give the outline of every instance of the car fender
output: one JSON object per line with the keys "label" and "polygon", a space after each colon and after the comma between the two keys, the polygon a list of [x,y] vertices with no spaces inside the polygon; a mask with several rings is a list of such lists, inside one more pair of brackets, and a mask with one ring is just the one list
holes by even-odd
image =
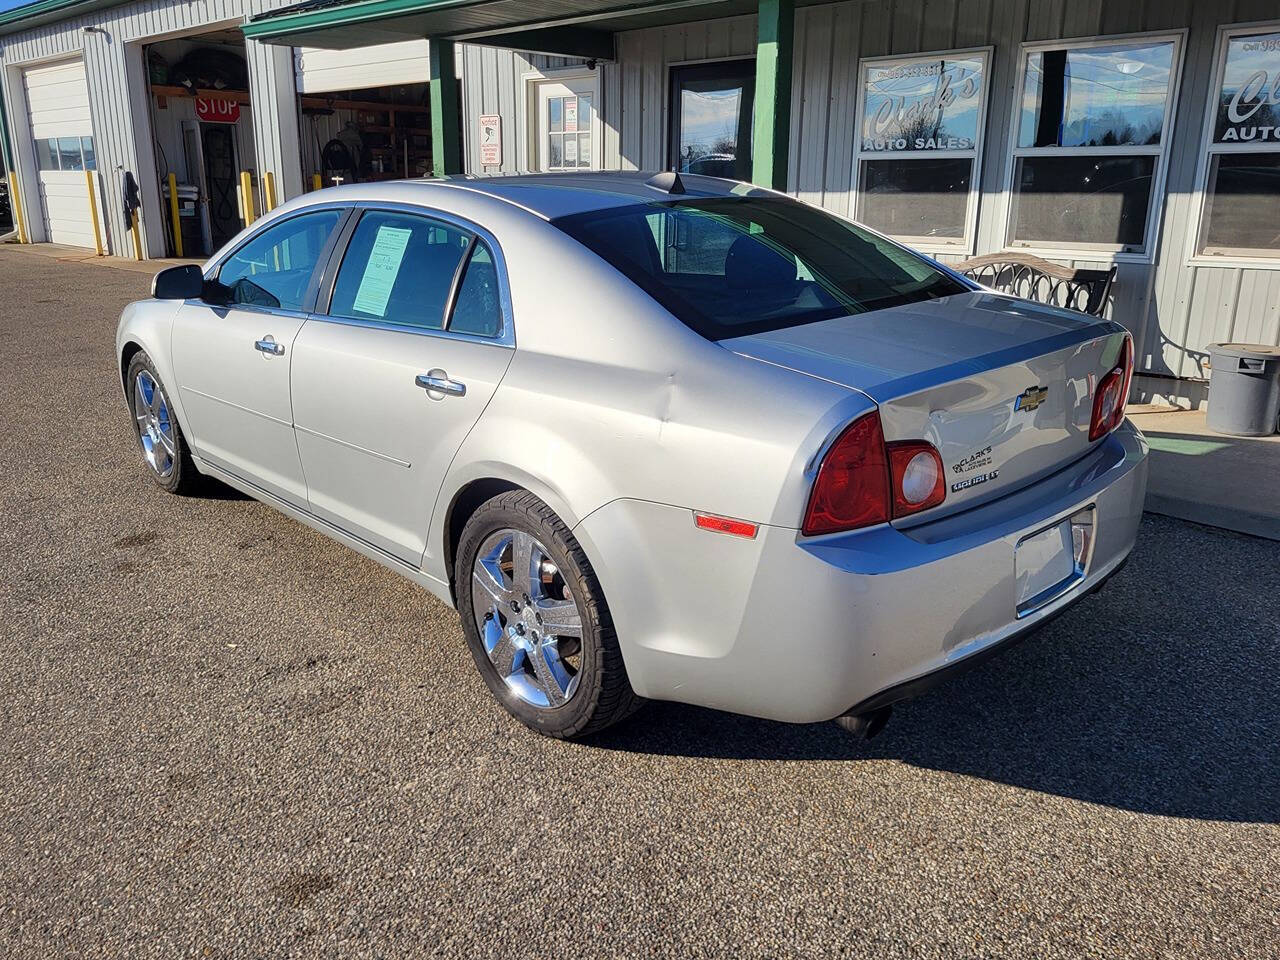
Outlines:
{"label": "car fender", "polygon": [[165,386],[168,399],[188,440],[192,439],[186,428],[187,422],[182,404],[181,395],[171,361],[171,343],[173,323],[183,303],[171,301],[144,300],[131,303],[124,308],[117,326],[115,356],[118,369],[117,374],[125,404],[129,408],[128,385],[124,379],[125,371],[122,359],[129,344],[135,344],[147,354]]}

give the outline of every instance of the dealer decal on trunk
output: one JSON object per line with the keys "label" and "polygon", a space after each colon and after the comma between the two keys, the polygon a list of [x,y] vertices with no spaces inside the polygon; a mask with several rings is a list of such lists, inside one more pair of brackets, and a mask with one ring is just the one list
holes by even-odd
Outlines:
{"label": "dealer decal on trunk", "polygon": [[999,472],[997,469],[986,473],[974,475],[952,484],[950,488],[952,492],[956,492],[996,479]]}

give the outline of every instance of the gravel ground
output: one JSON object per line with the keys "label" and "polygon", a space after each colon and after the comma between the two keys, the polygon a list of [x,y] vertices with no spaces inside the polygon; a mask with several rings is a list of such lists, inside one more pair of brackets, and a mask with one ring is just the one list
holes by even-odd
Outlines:
{"label": "gravel ground", "polygon": [[831,724],[794,727],[659,703],[589,745],[540,740],[497,709],[470,661],[453,613],[411,584],[259,504],[230,493],[189,500],[160,494],[143,476],[116,381],[112,331],[122,304],[145,293],[146,277],[97,265],[65,264],[12,248],[0,251],[0,545],[0,952],[10,957],[559,956],[610,957],[1277,957],[1280,949],[1280,544],[1148,516],[1133,561],[1109,586],[1019,647],[901,709],[876,741],[856,744]]}

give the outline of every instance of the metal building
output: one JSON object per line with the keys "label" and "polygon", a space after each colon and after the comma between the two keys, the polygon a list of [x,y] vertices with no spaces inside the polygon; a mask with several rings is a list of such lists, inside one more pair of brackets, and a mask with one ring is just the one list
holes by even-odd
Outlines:
{"label": "metal building", "polygon": [[[1202,400],[1205,344],[1226,339],[1280,344],[1280,0],[1165,0],[659,0],[317,0],[300,4],[211,0],[182,3],[43,0],[0,17],[0,79],[19,194],[33,240],[86,238],[67,212],[83,204],[73,173],[93,161],[100,177],[106,242],[115,252],[129,252],[120,174],[133,171],[141,191],[144,254],[161,256],[173,248],[155,142],[173,168],[182,143],[157,132],[173,121],[159,110],[147,52],[160,43],[212,32],[244,49],[248,128],[234,154],[241,171],[241,218],[336,175],[319,146],[351,133],[357,179],[437,172],[677,168],[756,180],[866,222],[946,261],[1010,249],[1067,264],[1118,268],[1109,313],[1135,332],[1141,393]],[[358,94],[378,82],[382,93]]]}

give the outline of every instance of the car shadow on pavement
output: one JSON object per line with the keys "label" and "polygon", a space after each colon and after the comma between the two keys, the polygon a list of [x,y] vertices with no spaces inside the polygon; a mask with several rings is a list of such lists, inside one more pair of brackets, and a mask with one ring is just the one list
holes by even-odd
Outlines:
{"label": "car shadow on pavement", "polygon": [[[1280,823],[1280,631],[1275,580],[1280,578],[1280,544],[1213,531],[1212,536],[1240,543],[1239,570],[1212,565],[1216,556],[1183,556],[1179,567],[1165,570],[1138,557],[1105,588],[1011,650],[897,708],[885,731],[871,741],[856,741],[833,724],[789,725],[674,704],[654,704],[631,721],[590,741],[598,747],[649,753],[748,760],[850,760],[849,777],[856,777],[860,763],[891,760],[1141,813],[1226,821]],[[1173,530],[1177,521],[1148,517],[1143,535]],[[1258,563],[1270,560],[1273,569],[1260,571]]]}

